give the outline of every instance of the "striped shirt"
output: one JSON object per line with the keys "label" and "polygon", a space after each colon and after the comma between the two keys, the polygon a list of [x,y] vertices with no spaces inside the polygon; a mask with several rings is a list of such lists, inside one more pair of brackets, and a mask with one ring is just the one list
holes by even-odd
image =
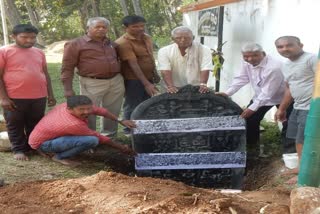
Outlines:
{"label": "striped shirt", "polygon": [[[49,140],[65,136],[95,136],[99,138],[99,143],[106,143],[110,142],[110,138],[106,137],[95,131],[91,130],[88,126],[88,121],[79,118],[71,114],[67,107],[66,103],[63,103],[57,106],[41,119],[32,132],[29,138],[29,142],[30,146],[34,149],[38,149],[41,145],[43,143]],[[106,109],[94,106],[92,114],[101,116],[105,116],[108,111]]]}

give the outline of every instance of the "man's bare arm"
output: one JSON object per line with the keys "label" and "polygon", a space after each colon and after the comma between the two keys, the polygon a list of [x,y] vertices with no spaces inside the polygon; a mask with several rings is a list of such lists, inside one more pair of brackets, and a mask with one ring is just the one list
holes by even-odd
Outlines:
{"label": "man's bare arm", "polygon": [[276,113],[275,114],[274,119],[281,122],[286,120],[286,110],[293,101],[288,83],[286,83],[286,87],[284,96],[280,105]]}
{"label": "man's bare arm", "polygon": [[164,81],[167,87],[167,92],[170,93],[176,93],[178,92],[178,88],[174,85],[172,77],[172,71],[170,70],[162,70],[161,73]]}
{"label": "man's bare arm", "polygon": [[158,93],[158,89],[147,79],[141,70],[140,66],[138,64],[136,59],[132,59],[128,60],[128,63],[131,68],[136,76],[142,83],[144,86],[147,92],[150,96],[153,96],[157,94]]}
{"label": "man's bare arm", "polygon": [[200,85],[199,92],[201,93],[205,93],[209,92],[209,88],[207,86],[207,82],[209,78],[209,70],[204,70],[200,72]]}
{"label": "man's bare arm", "polygon": [[72,42],[68,43],[66,43],[64,47],[64,51],[63,55],[61,73],[61,79],[64,89],[64,96],[66,97],[70,96],[75,95],[75,93],[73,89],[73,84],[74,70],[76,66],[78,63],[79,53],[77,45]]}
{"label": "man's bare arm", "polygon": [[10,110],[8,111],[13,111],[17,108],[16,107],[14,103],[9,97],[6,90],[5,85],[3,80],[4,70],[3,68],[0,68],[0,103],[3,109]]}
{"label": "man's bare arm", "polygon": [[43,71],[45,75],[47,83],[48,100],[48,106],[51,107],[55,105],[56,103],[56,99],[55,99],[52,87],[51,79],[47,69],[47,68],[46,64],[43,68]]}

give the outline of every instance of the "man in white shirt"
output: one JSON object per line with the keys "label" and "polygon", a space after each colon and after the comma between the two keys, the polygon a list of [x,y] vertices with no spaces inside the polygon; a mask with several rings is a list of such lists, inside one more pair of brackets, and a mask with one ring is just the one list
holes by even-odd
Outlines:
{"label": "man in white shirt", "polygon": [[231,85],[226,92],[221,92],[215,93],[225,96],[230,96],[237,92],[240,88],[249,83],[250,83],[255,93],[252,99],[247,107],[240,116],[246,120],[247,138],[248,152],[253,152],[254,154],[259,150],[260,127],[260,123],[267,111],[275,105],[279,105],[283,97],[285,89],[284,77],[281,71],[282,63],[266,55],[261,46],[255,43],[247,43],[242,48],[242,53],[244,61],[239,74],[235,76]]}
{"label": "man in white shirt", "polygon": [[[294,36],[284,36],[277,39],[275,42],[276,47],[280,55],[288,59],[285,63],[283,71],[285,77],[286,87],[284,98],[283,98],[279,108],[275,115],[275,120],[283,121],[286,120],[286,110],[292,101],[294,101],[294,108],[289,118],[288,122],[287,137],[295,140],[297,153],[300,162],[304,140],[304,132],[307,115],[310,107],[310,101],[311,101],[314,84],[315,72],[316,74],[317,57],[315,54],[309,53],[303,51],[303,45],[300,41],[300,39]],[[290,184],[296,183],[296,177],[286,182]],[[297,167],[296,169],[292,170],[292,173],[297,174],[299,170]]]}
{"label": "man in white shirt", "polygon": [[193,41],[193,33],[189,28],[184,26],[180,26],[172,30],[171,36],[174,42],[173,44],[164,47],[159,50],[158,55],[158,69],[161,71],[167,92],[170,93],[177,93],[179,88],[189,84],[197,86],[200,86],[199,92],[204,93],[208,92],[207,83],[209,76],[209,71],[213,69],[212,59],[211,52],[210,48]]}

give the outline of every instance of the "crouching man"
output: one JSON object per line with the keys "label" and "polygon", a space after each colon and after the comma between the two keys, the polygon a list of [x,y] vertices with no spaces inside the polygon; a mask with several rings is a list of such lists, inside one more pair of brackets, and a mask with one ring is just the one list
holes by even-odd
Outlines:
{"label": "crouching man", "polygon": [[95,147],[99,144],[105,144],[122,152],[129,155],[134,155],[134,151],[127,147],[118,143],[113,142],[109,137],[104,136],[97,132],[92,130],[88,126],[88,119],[89,115],[98,115],[118,122],[122,125],[129,128],[134,128],[135,124],[130,120],[119,121],[117,117],[111,113],[106,109],[94,106],[91,100],[87,97],[83,95],[75,95],[67,98],[67,102],[57,106],[40,120],[32,132],[29,139],[29,143],[32,148],[37,150],[43,154],[54,153],[52,160],[67,165],[74,166],[80,164],[69,159],[80,153]]}

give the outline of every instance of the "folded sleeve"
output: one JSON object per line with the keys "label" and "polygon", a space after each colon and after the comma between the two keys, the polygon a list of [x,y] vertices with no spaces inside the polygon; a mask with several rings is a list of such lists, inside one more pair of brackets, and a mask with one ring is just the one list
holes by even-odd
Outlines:
{"label": "folded sleeve", "polygon": [[240,71],[234,78],[231,85],[230,86],[226,92],[227,95],[230,96],[237,92],[240,88],[249,83],[250,81],[248,74],[247,70],[246,72],[246,67],[243,65],[241,70]]}
{"label": "folded sleeve", "polygon": [[161,48],[158,52],[158,70],[169,70],[173,69],[171,67],[169,56],[168,48],[164,47],[166,48]]}

